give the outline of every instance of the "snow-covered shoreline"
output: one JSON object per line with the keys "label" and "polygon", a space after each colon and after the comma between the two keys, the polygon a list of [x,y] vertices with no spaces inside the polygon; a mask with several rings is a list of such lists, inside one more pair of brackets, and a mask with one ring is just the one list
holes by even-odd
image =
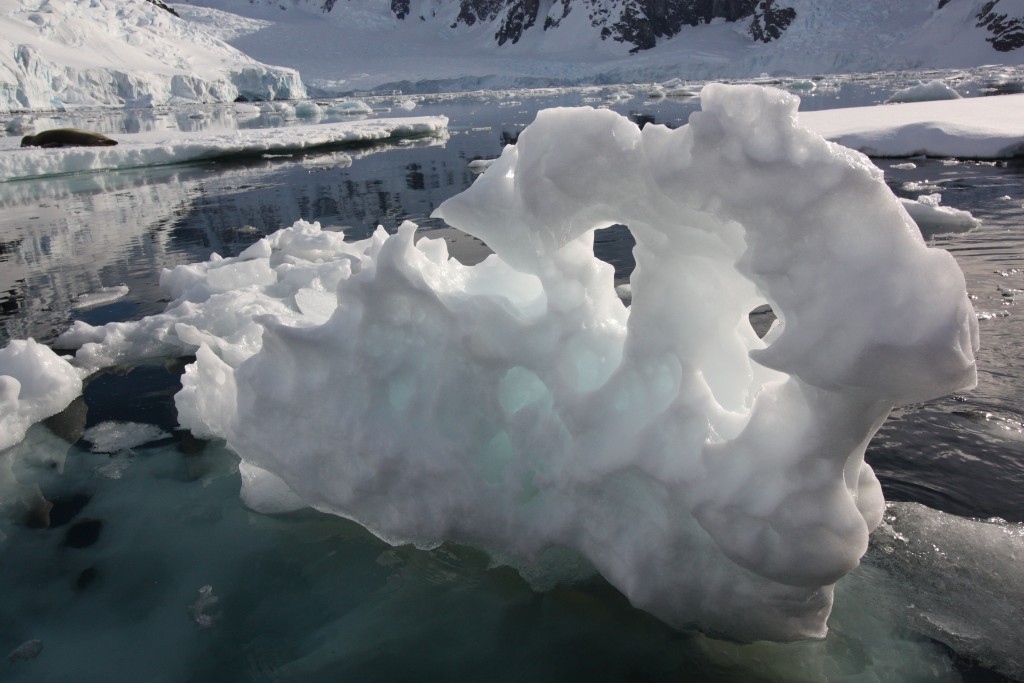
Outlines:
{"label": "snow-covered shoreline", "polygon": [[991,97],[908,103],[806,112],[800,113],[800,122],[825,138],[875,157],[906,157],[919,156],[952,157],[971,159],[998,159],[1024,155],[1024,94]]}

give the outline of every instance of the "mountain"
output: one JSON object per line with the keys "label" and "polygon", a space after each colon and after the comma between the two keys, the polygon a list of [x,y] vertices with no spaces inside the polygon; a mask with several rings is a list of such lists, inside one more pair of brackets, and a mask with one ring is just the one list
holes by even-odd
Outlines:
{"label": "mountain", "polygon": [[[762,74],[789,75],[1020,63],[1024,0],[660,0],[185,0],[173,5],[182,15],[222,33],[226,41],[261,61],[298,68],[312,93],[326,95],[370,89],[398,89],[415,92],[492,87],[558,85],[660,80],[675,77],[690,79],[743,78]],[[235,24],[240,19],[262,22],[259,30],[245,30]]]}
{"label": "mountain", "polygon": [[254,99],[294,98],[306,96],[298,71],[264,65],[214,37],[202,27],[181,18],[161,1],[131,0],[0,0],[0,111],[52,109],[83,105],[96,106],[159,105],[181,101],[230,101],[237,98]]}
{"label": "mountain", "polygon": [[570,85],[686,79],[697,80],[926,68],[942,68],[1021,63],[1024,43],[1024,0],[603,0],[189,0],[165,5],[163,0],[0,0],[0,111],[57,109],[69,106],[153,106],[185,101],[223,101],[328,96],[374,89],[425,92],[496,87]]}

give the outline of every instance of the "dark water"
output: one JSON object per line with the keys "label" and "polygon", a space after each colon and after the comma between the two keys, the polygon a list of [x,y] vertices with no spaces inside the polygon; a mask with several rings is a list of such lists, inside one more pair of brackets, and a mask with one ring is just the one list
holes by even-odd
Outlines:
{"label": "dark water", "polygon": [[[0,526],[0,655],[36,638],[44,648],[35,658],[0,663],[0,679],[23,681],[293,681],[374,680],[645,681],[1006,680],[987,666],[903,627],[887,630],[886,610],[855,604],[861,574],[841,585],[830,637],[819,643],[738,645],[671,629],[636,609],[601,579],[540,593],[472,549],[446,545],[431,551],[389,547],[352,523],[308,511],[275,517],[253,514],[240,504],[235,456],[178,430],[173,402],[183,361],[114,370],[90,381],[80,402],[0,457],[3,504]],[[422,100],[412,115],[442,113],[450,117],[450,140],[309,155],[250,163],[219,163],[0,185],[0,342],[30,336],[49,343],[76,318],[95,324],[139,318],[163,309],[159,269],[238,252],[260,237],[304,217],[362,239],[380,224],[391,232],[405,219],[446,236],[453,253],[473,262],[482,245],[428,217],[435,206],[472,183],[471,159],[496,157],[542,107],[604,103],[613,90],[491,94]],[[963,516],[1024,521],[1024,356],[1021,352],[1024,270],[1024,163],[979,163],[916,159],[914,168],[893,168],[897,161],[876,160],[894,191],[905,198],[941,191],[944,204],[969,211],[984,222],[975,232],[933,239],[957,258],[982,319],[978,387],[970,392],[896,410],[873,441],[867,454],[890,500],[914,501]],[[155,423],[171,436],[115,455],[91,452],[81,430],[109,420]],[[888,79],[855,80],[806,94],[804,109],[876,102],[910,77],[889,75]],[[610,106],[640,122],[681,125],[698,103],[686,99],[648,100],[640,88],[626,88],[637,96]],[[594,248],[626,282],[632,265],[629,230],[614,228],[599,232]],[[105,307],[75,312],[70,304],[80,294],[124,282],[131,294]],[[230,125],[221,115],[167,117],[181,127]],[[154,125],[96,114],[93,120],[124,129]],[[51,502],[47,523],[28,523],[42,500]]]}

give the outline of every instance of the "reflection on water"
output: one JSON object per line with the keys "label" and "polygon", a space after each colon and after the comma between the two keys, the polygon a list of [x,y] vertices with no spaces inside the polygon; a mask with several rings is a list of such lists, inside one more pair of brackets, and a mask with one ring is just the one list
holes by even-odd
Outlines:
{"label": "reflection on water", "polygon": [[[20,587],[0,603],[0,655],[35,637],[45,644],[37,660],[9,666],[12,680],[136,680],[407,680],[414,678],[758,681],[912,680],[1000,680],[976,662],[959,657],[904,622],[900,601],[864,600],[883,582],[868,566],[840,584],[832,635],[821,643],[739,645],[671,629],[633,608],[602,580],[536,594],[517,576],[470,549],[444,546],[430,551],[388,547],[352,523],[308,511],[276,518],[252,514],[239,503],[236,459],[217,444],[205,444],[178,430],[172,397],[179,385],[182,362],[106,372],[87,384],[84,398],[53,427],[73,441],[87,428],[108,420],[147,422],[174,434],[173,442],[106,455],[67,443],[38,425],[25,443],[0,455],[0,583]],[[447,238],[455,255],[477,261],[483,247],[428,218],[436,205],[473,183],[469,160],[496,157],[543,106],[609,103],[617,88],[418,97],[415,111],[392,110],[391,115],[446,114],[452,136],[443,146],[428,142],[245,162],[213,163],[0,184],[0,342],[30,336],[49,342],[77,317],[94,324],[141,317],[163,309],[160,269],[238,252],[259,237],[304,217],[361,239],[380,224],[390,231],[407,218]],[[977,390],[897,410],[867,450],[889,499],[919,502],[960,515],[1024,521],[1024,409],[1020,404],[1024,357],[1018,350],[1024,328],[1017,308],[1024,294],[1024,164],[914,160],[914,166],[879,160],[891,188],[903,198],[940,191],[945,205],[971,211],[983,224],[974,232],[933,239],[957,257],[978,311],[994,314],[983,321]],[[51,122],[115,132],[161,126],[185,130],[294,121],[286,113],[205,107],[179,111],[100,113],[82,121],[53,117]],[[788,83],[804,98],[804,109],[876,102],[927,74],[891,74],[884,78],[813,79]],[[650,99],[639,86],[608,105],[638,122],[680,126],[700,103],[691,99]],[[626,282],[633,267],[629,226],[613,226],[596,234],[595,253],[616,267],[616,282]],[[108,306],[74,312],[72,302],[82,293],[124,283],[131,294]],[[982,94],[1021,83],[994,71],[961,75],[958,87]],[[96,535],[84,548],[67,544],[70,530],[84,522]],[[20,521],[49,514],[49,529],[29,528]],[[371,107],[387,108],[396,102],[370,98]]]}

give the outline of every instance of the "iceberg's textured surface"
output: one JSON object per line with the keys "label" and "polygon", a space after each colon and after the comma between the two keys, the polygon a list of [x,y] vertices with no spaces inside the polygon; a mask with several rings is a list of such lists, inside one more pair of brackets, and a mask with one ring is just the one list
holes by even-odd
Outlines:
{"label": "iceberg's textured surface", "polygon": [[[160,317],[94,328],[80,322],[61,338],[84,371],[153,354],[197,353],[176,399],[181,423],[199,436],[222,437],[243,458],[243,497],[256,509],[283,510],[305,503],[358,521],[392,543],[432,546],[448,539],[484,548],[542,585],[593,566],[639,606],[678,626],[690,624],[743,639],[794,639],[823,635],[835,581],[856,566],[883,511],[880,486],[862,457],[867,443],[894,404],[922,400],[973,384],[977,325],[960,270],[949,253],[929,247],[870,161],[797,125],[796,97],[761,87],[710,86],[702,92],[702,108],[684,128],[638,127],[609,110],[547,109],[466,192],[441,205],[438,216],[486,242],[496,254],[474,267],[449,259],[443,240],[415,240],[413,224],[354,243],[301,221],[230,258],[167,271],[161,282],[175,300]],[[615,295],[612,267],[593,257],[594,230],[617,223],[628,225],[637,241],[630,309]],[[780,320],[762,341],[751,328],[746,315],[762,304],[771,304]]]}

